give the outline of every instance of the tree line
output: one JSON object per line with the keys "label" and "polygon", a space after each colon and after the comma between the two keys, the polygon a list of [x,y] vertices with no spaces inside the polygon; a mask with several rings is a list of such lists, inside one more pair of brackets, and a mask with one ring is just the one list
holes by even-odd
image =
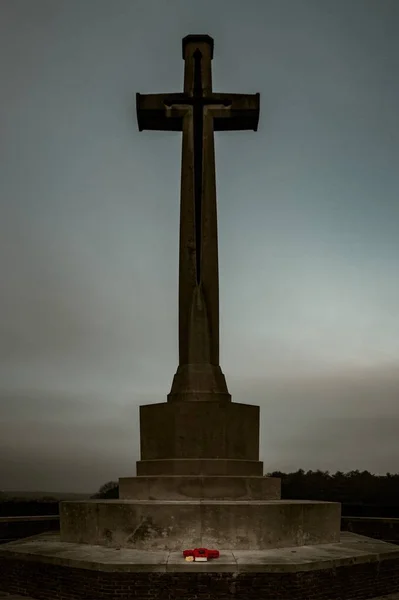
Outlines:
{"label": "tree line", "polygon": [[342,514],[350,516],[386,516],[399,517],[399,473],[382,475],[376,475],[366,471],[353,470],[345,473],[341,471],[332,474],[328,471],[317,470],[313,471],[300,470],[290,473],[275,471],[267,475],[281,478],[282,498],[287,499],[301,499],[340,502],[342,506]]}

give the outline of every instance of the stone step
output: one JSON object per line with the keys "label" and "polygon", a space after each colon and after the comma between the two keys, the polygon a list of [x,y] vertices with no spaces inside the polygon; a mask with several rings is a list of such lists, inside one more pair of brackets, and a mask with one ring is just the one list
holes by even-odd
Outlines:
{"label": "stone step", "polygon": [[279,500],[281,496],[281,479],[263,476],[148,476],[126,477],[119,478],[119,499],[151,500],[186,500],[190,499],[235,500]]}
{"label": "stone step", "polygon": [[339,542],[341,507],[339,503],[282,500],[270,501],[229,501],[195,500],[187,501],[90,500],[86,501],[69,501],[60,503],[60,533],[62,542],[99,545],[117,548],[133,548],[143,550],[159,550],[180,551],[186,548],[204,547],[228,550],[241,549],[259,550]]}
{"label": "stone step", "polygon": [[208,459],[187,458],[183,459],[165,459],[143,460],[136,462],[137,476],[171,475],[214,476],[218,475],[241,476],[263,476],[263,462],[256,460],[224,459]]}

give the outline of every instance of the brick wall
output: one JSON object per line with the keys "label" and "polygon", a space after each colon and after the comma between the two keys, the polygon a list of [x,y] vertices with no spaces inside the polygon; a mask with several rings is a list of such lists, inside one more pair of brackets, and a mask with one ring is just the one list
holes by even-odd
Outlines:
{"label": "brick wall", "polygon": [[299,573],[247,573],[236,575],[232,573],[158,573],[154,572],[120,573],[102,572],[72,568],[10,558],[0,560],[0,589],[11,593],[32,596],[38,600],[221,600],[364,600],[377,596],[397,592],[399,588],[399,559],[373,563],[359,564],[321,571],[311,571]]}

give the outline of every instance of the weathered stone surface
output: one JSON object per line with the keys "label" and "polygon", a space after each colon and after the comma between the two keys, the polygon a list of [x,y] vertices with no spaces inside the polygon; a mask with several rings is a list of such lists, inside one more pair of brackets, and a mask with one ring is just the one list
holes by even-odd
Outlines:
{"label": "weathered stone surface", "polygon": [[[60,506],[61,526],[61,541],[148,550],[179,550],[185,547],[214,547],[222,549],[264,549],[306,545],[316,543],[330,543],[339,541],[340,523],[340,504],[308,501],[216,501],[209,500],[186,501],[91,500],[87,501],[61,502]],[[313,514],[318,526],[314,529],[309,514]]]}
{"label": "weathered stone surface", "polygon": [[247,404],[214,402],[178,402],[145,405],[140,407],[141,460],[168,459],[201,459],[205,458],[216,459],[234,459],[259,461],[259,407]]}
{"label": "weathered stone surface", "polygon": [[152,475],[218,475],[225,476],[229,475],[234,476],[261,476],[263,473],[263,463],[258,461],[223,459],[165,459],[163,460],[154,460],[136,461],[137,476]]}
{"label": "weathered stone surface", "polygon": [[[247,503],[215,503],[205,502],[201,504],[202,537],[201,542],[204,547],[210,547],[240,549],[255,549],[278,548],[311,544],[335,542],[339,541],[341,508],[340,504],[334,503],[295,501],[272,501],[263,503],[254,501]],[[313,514],[318,525],[317,531],[305,517],[309,513]]]}
{"label": "weathered stone surface", "polygon": [[281,480],[277,478],[257,476],[252,477],[234,476],[139,476],[119,478],[119,499],[151,500],[177,500],[200,499],[241,500],[277,500],[281,498]]}

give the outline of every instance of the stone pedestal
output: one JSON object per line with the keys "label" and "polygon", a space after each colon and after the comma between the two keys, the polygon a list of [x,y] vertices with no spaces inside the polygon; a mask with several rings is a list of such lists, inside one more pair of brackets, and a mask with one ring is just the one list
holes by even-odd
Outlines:
{"label": "stone pedestal", "polygon": [[259,407],[231,402],[211,401],[171,402],[140,406],[141,460],[137,462],[137,476],[119,479],[119,500],[102,500],[63,502],[60,511],[61,541],[121,548],[178,551],[190,547],[212,547],[220,549],[242,549],[255,550],[338,542],[340,529],[340,505],[336,503],[281,501],[281,483],[278,478],[263,477],[263,464],[259,459]]}
{"label": "stone pedestal", "polygon": [[[259,421],[260,411],[258,406],[213,400],[208,401],[169,402],[140,406],[140,417],[141,461],[181,459],[214,459],[250,461],[259,461]],[[202,462],[202,472],[206,475],[206,463]],[[228,474],[226,473],[216,473],[213,469],[212,474]],[[166,474],[164,470],[158,474]],[[153,470],[150,474],[156,474]]]}
{"label": "stone pedestal", "polygon": [[177,551],[192,547],[207,547],[228,550],[258,550],[337,542],[340,534],[340,504],[324,502],[305,502],[281,500],[281,483],[278,478],[263,477],[263,464],[259,459],[259,407],[219,400],[178,402],[169,400],[165,403],[140,406],[141,460],[137,462],[137,476],[119,479],[119,500],[101,500],[62,502],[60,510],[61,540],[65,542],[154,551],[158,550]]}

